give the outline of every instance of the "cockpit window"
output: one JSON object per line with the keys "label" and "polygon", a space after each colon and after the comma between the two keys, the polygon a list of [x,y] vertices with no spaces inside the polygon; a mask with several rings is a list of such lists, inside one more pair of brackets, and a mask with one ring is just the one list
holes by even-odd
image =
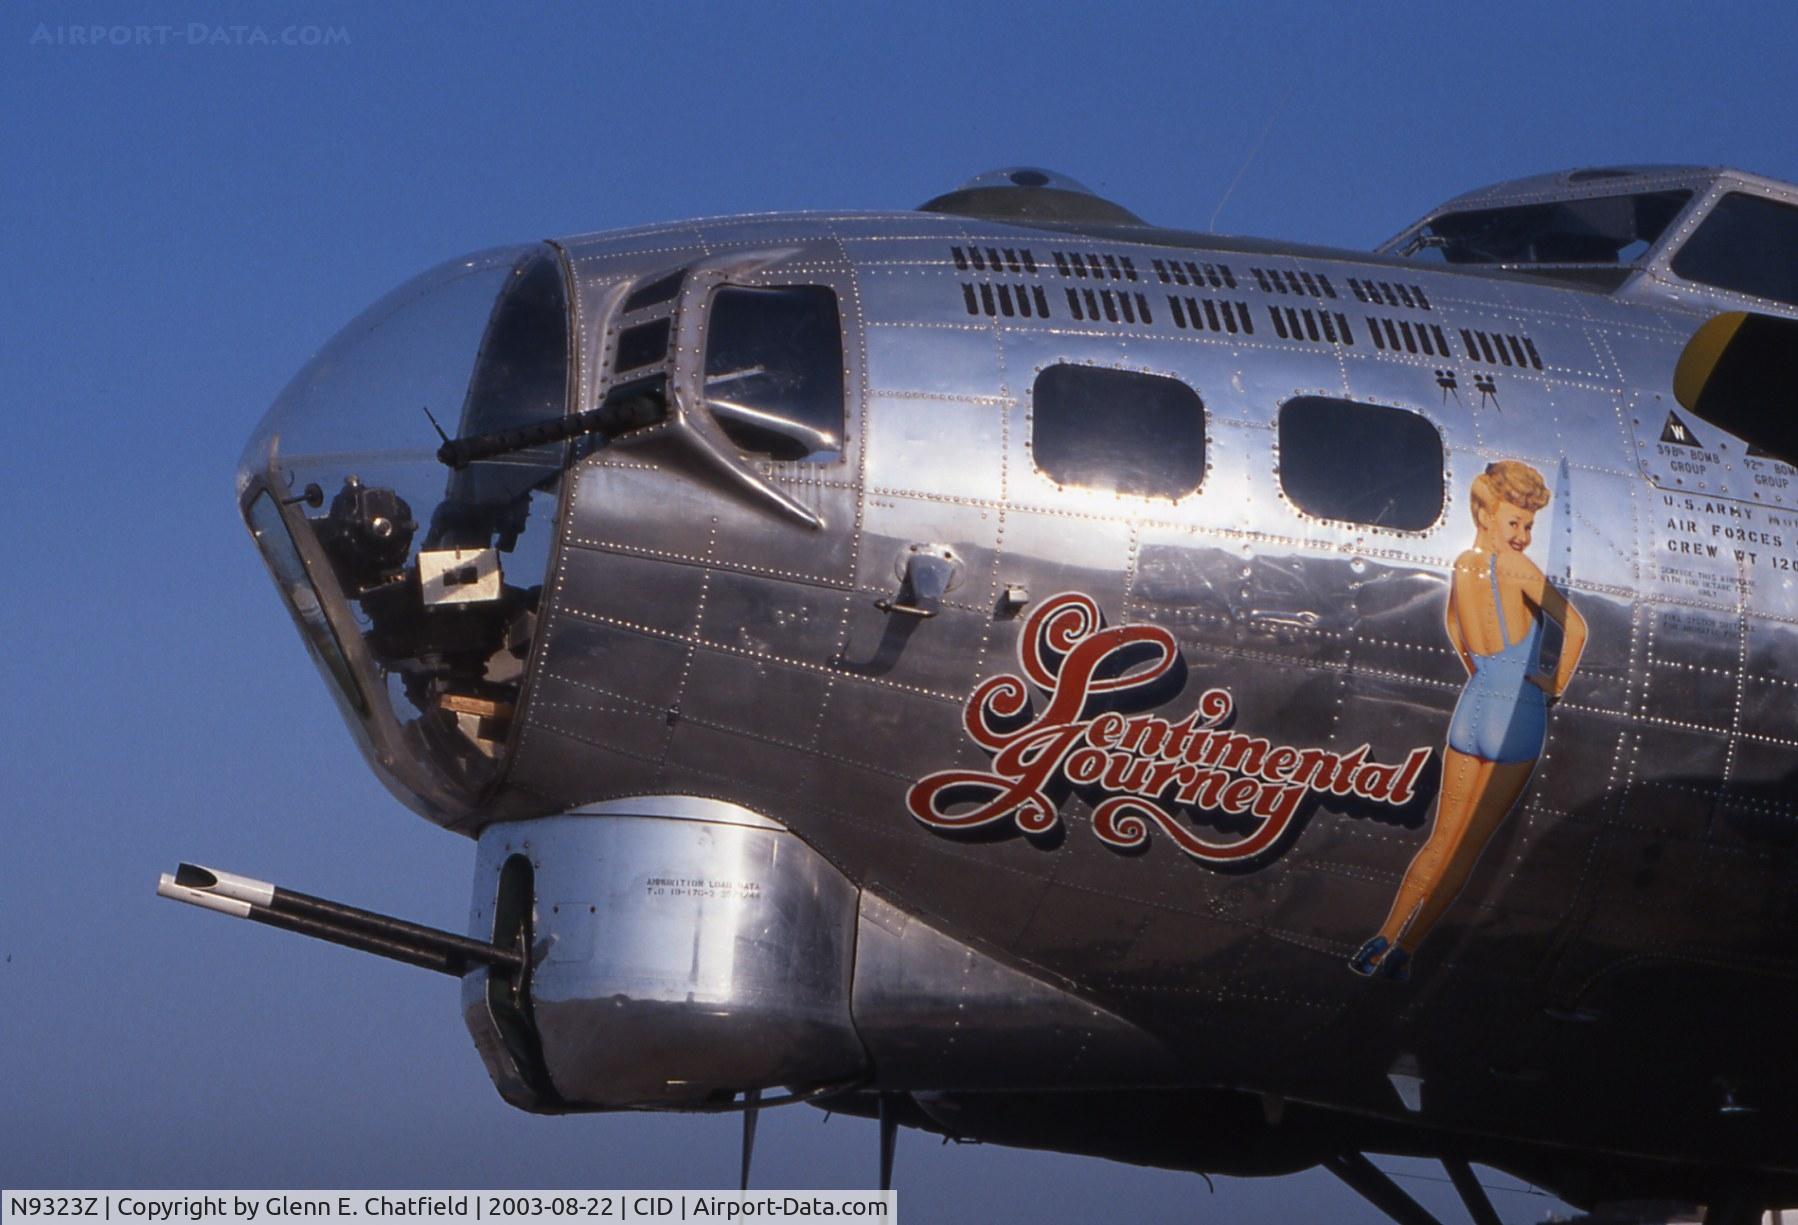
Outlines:
{"label": "cockpit window", "polygon": [[723,286],[712,295],[706,328],[704,393],[707,405],[721,429],[741,450],[779,460],[827,462],[840,456],[845,429],[845,397],[842,331],[836,294],[824,285],[766,287]]}
{"label": "cockpit window", "polygon": [[1183,382],[1168,377],[1112,368],[1064,363],[1048,366],[1037,376],[1032,394],[1031,443],[1035,466],[1059,484],[1144,497],[1177,500],[1199,489],[1206,467],[1205,411],[1199,396]]}
{"label": "cockpit window", "polygon": [[504,451],[453,470],[438,460],[438,429],[459,440],[557,420],[569,410],[570,316],[561,254],[541,243],[454,260],[395,291],[346,327],[300,372],[270,410],[244,456],[239,486],[249,524],[291,609],[383,774],[432,810],[465,811],[499,775],[509,745],[553,540],[565,443],[553,442]]}
{"label": "cockpit window", "polygon": [[1670,263],[1673,272],[1686,280],[1798,306],[1798,207],[1761,197],[1733,191],[1722,198]]}
{"label": "cockpit window", "polygon": [[1641,259],[1691,199],[1689,190],[1664,191],[1560,201],[1449,213],[1430,220],[1399,245],[1399,254],[1416,259],[1453,264],[1498,265],[1626,265]]}

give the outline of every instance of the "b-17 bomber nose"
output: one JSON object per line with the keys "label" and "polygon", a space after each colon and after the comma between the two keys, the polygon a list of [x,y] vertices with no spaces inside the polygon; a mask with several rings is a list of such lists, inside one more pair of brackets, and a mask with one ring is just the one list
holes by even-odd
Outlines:
{"label": "b-17 bomber nose", "polygon": [[[377,773],[410,805],[447,824],[472,815],[491,793],[505,767],[550,552],[564,457],[570,374],[570,313],[563,254],[549,243],[490,251],[450,261],[392,292],[334,336],[283,391],[249,442],[238,475],[239,505],[303,636]],[[480,457],[451,464],[442,453],[469,439],[485,440]]]}

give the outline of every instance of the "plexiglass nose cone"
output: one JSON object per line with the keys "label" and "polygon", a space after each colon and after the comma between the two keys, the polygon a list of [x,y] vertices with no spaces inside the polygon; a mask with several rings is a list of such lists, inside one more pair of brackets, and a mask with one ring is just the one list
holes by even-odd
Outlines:
{"label": "plexiglass nose cone", "polygon": [[437,459],[443,437],[463,438],[559,418],[569,410],[570,316],[564,264],[557,248],[540,244],[480,253],[439,266],[383,298],[327,343],[280,395],[250,440],[237,476],[240,506],[296,622],[377,772],[412,806],[447,824],[475,813],[503,773],[516,720],[552,541],[565,443],[525,448],[452,469]]}

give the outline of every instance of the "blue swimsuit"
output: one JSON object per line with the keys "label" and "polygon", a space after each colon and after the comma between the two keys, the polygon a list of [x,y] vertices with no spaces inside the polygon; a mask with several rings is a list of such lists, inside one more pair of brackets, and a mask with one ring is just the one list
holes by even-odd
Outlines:
{"label": "blue swimsuit", "polygon": [[1533,616],[1531,628],[1521,641],[1510,645],[1500,594],[1494,553],[1491,559],[1490,582],[1502,640],[1508,644],[1500,651],[1487,655],[1473,654],[1474,670],[1454,711],[1447,740],[1449,748],[1486,761],[1503,764],[1533,761],[1539,757],[1545,743],[1547,696],[1541,688],[1526,678],[1538,670],[1543,621],[1539,611]]}

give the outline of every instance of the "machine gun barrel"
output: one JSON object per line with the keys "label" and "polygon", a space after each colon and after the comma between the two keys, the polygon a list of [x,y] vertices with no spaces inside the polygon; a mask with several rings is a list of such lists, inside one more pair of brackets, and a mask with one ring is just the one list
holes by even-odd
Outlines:
{"label": "machine gun barrel", "polygon": [[666,416],[667,406],[658,396],[644,393],[609,398],[597,408],[566,416],[452,440],[446,439],[437,451],[438,461],[457,472],[477,461],[498,457],[550,443],[558,443],[587,434],[600,433],[610,437],[660,420]]}
{"label": "machine gun barrel", "polygon": [[174,875],[162,874],[156,893],[162,896],[458,977],[481,965],[519,974],[526,963],[523,952],[295,891],[223,871],[182,862]]}

